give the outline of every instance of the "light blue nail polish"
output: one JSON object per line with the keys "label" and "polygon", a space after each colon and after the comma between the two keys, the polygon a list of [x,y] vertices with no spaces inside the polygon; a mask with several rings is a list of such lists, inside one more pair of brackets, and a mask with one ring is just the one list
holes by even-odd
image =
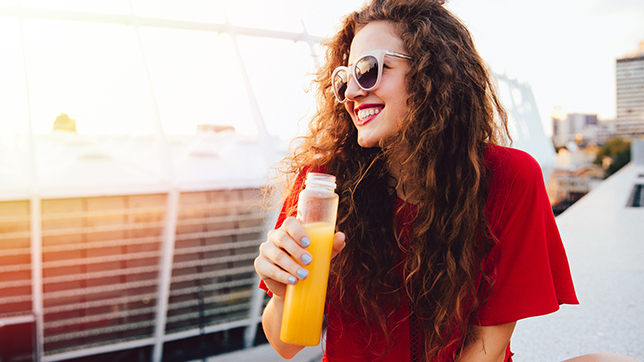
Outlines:
{"label": "light blue nail polish", "polygon": [[309,255],[307,254],[303,254],[301,258],[302,262],[306,265],[310,264],[312,260],[312,257]]}
{"label": "light blue nail polish", "polygon": [[311,243],[309,238],[307,237],[303,237],[301,240],[301,245],[306,248],[307,247],[311,244],[309,243]]}
{"label": "light blue nail polish", "polygon": [[297,272],[298,277],[301,279],[303,279],[307,277],[308,275],[308,271],[305,269],[299,269]]}
{"label": "light blue nail polish", "polygon": [[291,276],[290,275],[289,280],[288,278],[290,284],[294,285],[297,281],[297,279],[295,277]]}

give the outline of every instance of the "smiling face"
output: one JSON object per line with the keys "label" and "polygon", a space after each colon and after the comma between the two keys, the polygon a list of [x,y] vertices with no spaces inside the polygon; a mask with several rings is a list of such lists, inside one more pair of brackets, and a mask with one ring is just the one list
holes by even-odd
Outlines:
{"label": "smiling face", "polygon": [[[407,104],[406,75],[409,65],[407,60],[393,56],[388,55],[384,56],[384,66],[380,83],[377,88],[370,91],[365,91],[359,87],[354,78],[350,77],[346,94],[345,106],[358,132],[358,142],[360,146],[367,148],[380,146],[383,139],[394,134],[398,129],[399,123],[408,112]],[[357,32],[351,44],[349,59],[349,66],[364,53],[371,50],[383,49],[407,55],[407,50],[396,32],[392,23],[387,21],[375,21],[368,24]]]}

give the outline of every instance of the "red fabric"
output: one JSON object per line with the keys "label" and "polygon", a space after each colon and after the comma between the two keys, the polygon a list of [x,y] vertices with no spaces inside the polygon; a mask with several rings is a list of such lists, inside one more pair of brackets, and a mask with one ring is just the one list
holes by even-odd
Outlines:
{"label": "red fabric", "polygon": [[[486,214],[493,232],[499,240],[499,244],[484,261],[486,270],[496,269],[495,283],[489,298],[471,318],[472,323],[484,326],[499,325],[538,315],[547,314],[558,310],[560,304],[578,304],[565,252],[546,193],[541,170],[536,160],[526,153],[519,150],[497,146],[489,146],[485,155],[488,168],[493,175],[486,210]],[[416,329],[410,321],[408,303],[404,300],[392,316],[390,334],[394,342],[386,352],[383,335],[378,338],[375,349],[363,339],[364,324],[355,318],[347,318],[335,310],[333,296],[328,307],[327,321],[328,325],[324,361],[331,362],[384,361],[411,361],[413,346],[422,330]],[[396,216],[398,225],[402,225],[411,218],[416,207],[406,203]],[[299,189],[297,185],[288,199],[278,221],[278,228],[285,218],[286,205],[296,205]],[[512,353],[508,344],[505,361],[511,361]],[[435,362],[445,362],[448,358],[441,358]],[[450,356],[452,351],[445,351],[445,356]]]}
{"label": "red fabric", "polygon": [[499,250],[494,250],[486,262],[496,265],[496,280],[491,296],[479,310],[473,322],[485,326],[503,324],[534,316],[551,313],[559,309],[559,304],[578,304],[565,251],[554,218],[546,191],[541,170],[537,162],[527,153],[513,149],[501,147],[489,147],[486,156],[489,169],[494,173],[486,213],[492,230],[499,240]]}

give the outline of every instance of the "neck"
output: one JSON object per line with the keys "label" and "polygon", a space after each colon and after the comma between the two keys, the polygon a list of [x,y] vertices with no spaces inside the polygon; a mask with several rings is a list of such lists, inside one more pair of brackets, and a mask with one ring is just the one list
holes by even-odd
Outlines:
{"label": "neck", "polygon": [[409,203],[415,204],[417,200],[411,195],[412,185],[408,182],[403,184],[402,177],[405,173],[405,167],[398,162],[395,161],[388,163],[388,170],[392,178],[390,181],[390,186],[395,188],[397,197],[406,202]]}

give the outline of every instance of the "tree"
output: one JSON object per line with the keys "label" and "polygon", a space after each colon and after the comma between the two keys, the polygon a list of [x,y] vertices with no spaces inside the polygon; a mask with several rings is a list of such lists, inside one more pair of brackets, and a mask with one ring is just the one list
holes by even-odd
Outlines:
{"label": "tree", "polygon": [[612,161],[608,167],[607,166],[605,177],[608,177],[630,162],[630,141],[626,141],[619,137],[612,137],[599,149],[594,163],[603,167],[605,157],[609,157]]}

